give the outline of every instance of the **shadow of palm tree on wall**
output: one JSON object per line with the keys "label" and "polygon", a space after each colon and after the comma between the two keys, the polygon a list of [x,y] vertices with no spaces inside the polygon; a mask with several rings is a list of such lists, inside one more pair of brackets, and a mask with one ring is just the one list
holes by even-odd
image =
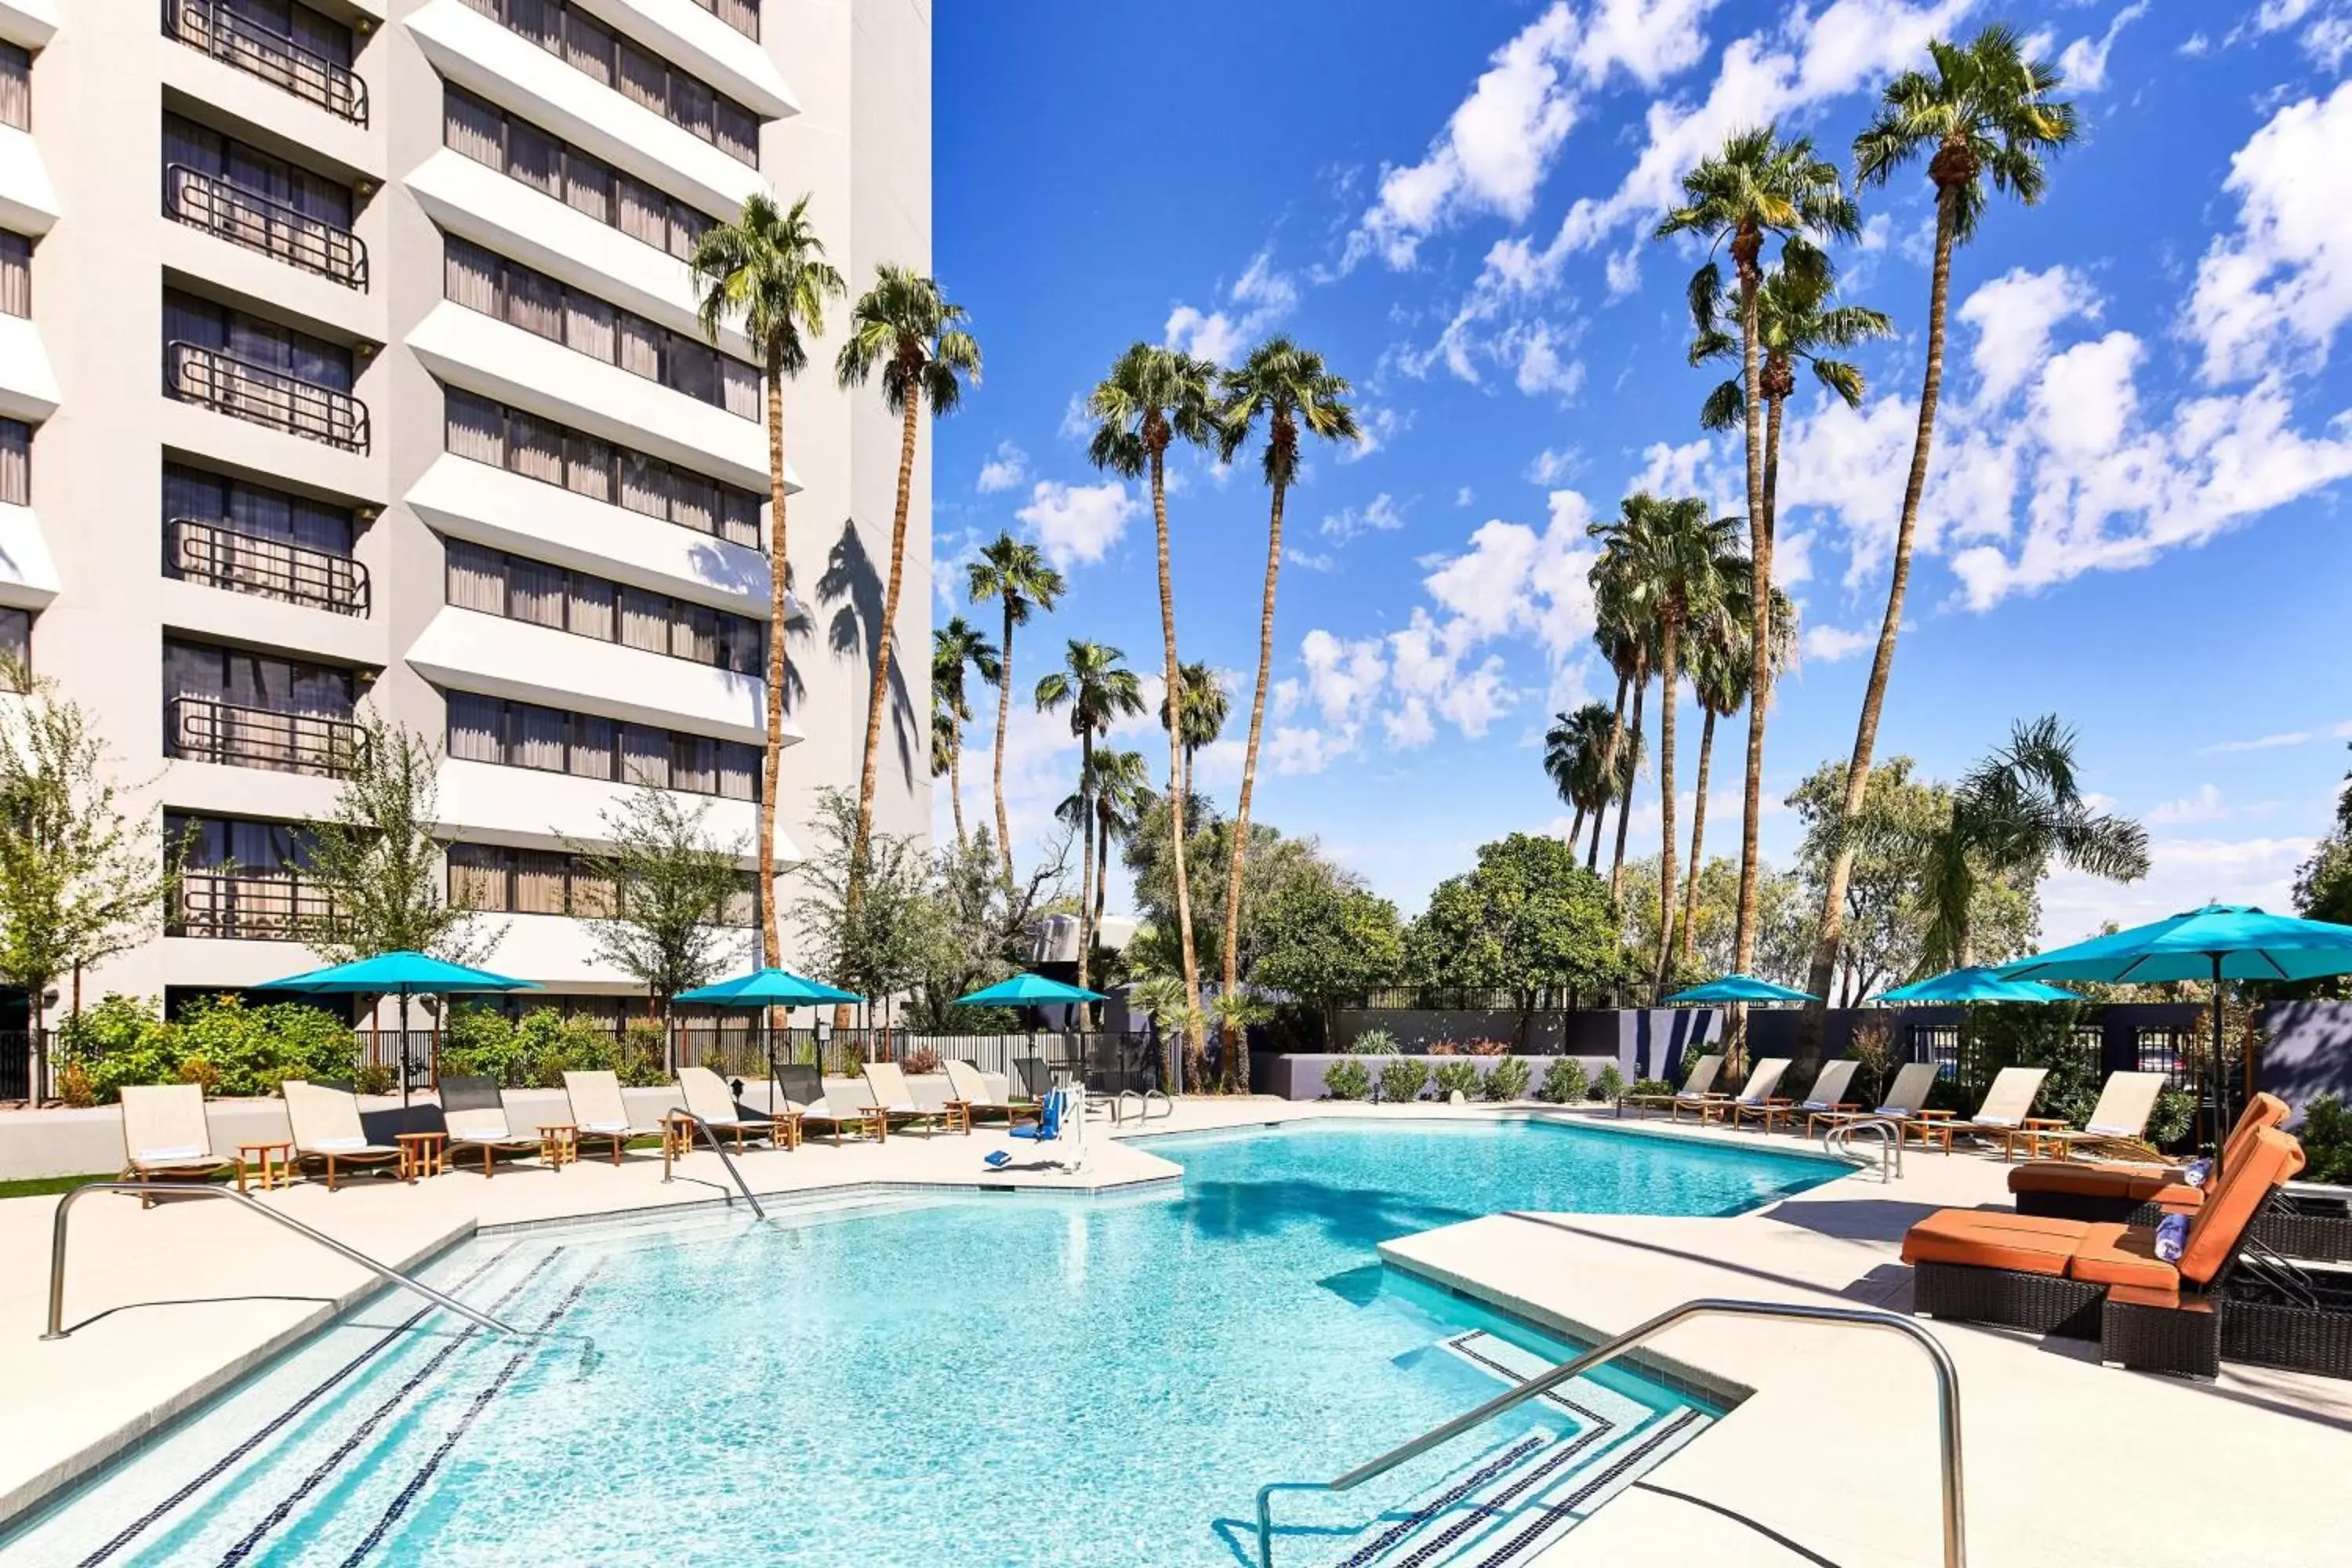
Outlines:
{"label": "shadow of palm tree on wall", "polygon": [[[860,672],[860,691],[870,690],[883,608],[884,584],[853,519],[845,519],[840,535],[828,552],[826,567],[816,586],[820,603],[833,608],[827,626],[827,646],[835,657],[855,661]],[[916,779],[913,740],[915,722],[914,704],[904,677],[908,653],[904,637],[895,649],[889,677],[892,742],[902,778],[910,785]],[[928,648],[918,650],[928,658]]]}

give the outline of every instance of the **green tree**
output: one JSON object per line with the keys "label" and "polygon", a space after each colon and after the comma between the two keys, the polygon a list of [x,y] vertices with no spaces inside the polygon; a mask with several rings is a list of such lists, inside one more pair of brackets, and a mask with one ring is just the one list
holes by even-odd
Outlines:
{"label": "green tree", "polygon": [[1601,811],[1616,786],[1609,752],[1612,720],[1609,707],[1596,700],[1585,702],[1573,711],[1558,712],[1545,737],[1544,768],[1562,802],[1571,806],[1575,813],[1567,839],[1572,846],[1580,836],[1586,816]]}
{"label": "green tree", "polygon": [[1038,548],[1004,532],[982,549],[968,568],[967,596],[973,605],[996,600],[1003,608],[1003,633],[999,647],[999,706],[992,755],[994,816],[1003,883],[1009,896],[1016,885],[1003,784],[1003,771],[1013,687],[1014,630],[1037,611],[1050,612],[1067,588],[1063,575],[1047,563]]}
{"label": "green tree", "polygon": [[[1691,932],[1696,894],[1696,877],[1702,864],[1710,787],[1712,751],[1717,720],[1736,715],[1746,700],[1753,666],[1748,640],[1753,636],[1753,619],[1747,604],[1753,581],[1743,552],[1719,562],[1720,579],[1714,610],[1700,621],[1694,639],[1693,686],[1703,717],[1684,911],[1678,921],[1679,964],[1687,969],[1692,960],[1694,942]],[[1776,682],[1795,653],[1798,613],[1788,595],[1775,588],[1770,620],[1775,643],[1768,657]],[[1769,936],[1769,925],[1759,927],[1759,950]],[[1759,899],[1766,896],[1759,880]]]}
{"label": "green tree", "polygon": [[326,895],[330,913],[303,922],[300,940],[333,964],[393,952],[419,952],[454,963],[480,963],[505,935],[505,926],[485,930],[474,910],[447,897],[444,844],[436,840],[438,749],[421,733],[363,712],[358,721],[362,735],[329,816],[301,825],[310,845],[308,879]]}
{"label": "green tree", "polygon": [[[1841,908],[1848,936],[1841,948],[1840,963],[1821,994],[1839,1006],[1851,1006],[1920,972],[1927,916],[1924,892],[1925,849],[1950,819],[1950,790],[1916,776],[1913,759],[1896,755],[1874,771],[1858,812],[1844,815],[1845,763],[1825,762],[1787,797],[1803,830],[1796,861],[1816,909],[1832,864],[1843,847],[1849,855],[1850,873]],[[1980,889],[1974,922],[1980,930],[1994,918],[1994,904],[2025,907],[2007,881],[1996,879]]]}
{"label": "green tree", "polygon": [[1087,985],[1094,939],[1093,910],[1101,901],[1095,896],[1097,816],[1094,804],[1097,783],[1096,742],[1118,719],[1144,711],[1139,678],[1124,665],[1122,650],[1103,644],[1074,638],[1067,643],[1064,669],[1047,674],[1035,686],[1035,701],[1039,711],[1068,710],[1071,733],[1080,742],[1079,795],[1083,848],[1078,981],[1081,989]]}
{"label": "green tree", "polygon": [[2313,853],[2298,868],[2294,890],[2294,907],[2304,918],[2352,925],[2352,775],[2347,775],[2347,787],[2338,793],[2335,829],[2320,840]]}
{"label": "green tree", "polygon": [[1261,944],[1251,973],[1252,984],[1287,993],[1319,1011],[1327,1040],[1333,1038],[1332,1012],[1342,1001],[1394,983],[1403,969],[1403,927],[1394,904],[1363,889],[1334,880],[1300,881],[1273,897],[1263,910]]}
{"label": "green tree", "polygon": [[[927,410],[936,422],[959,408],[966,383],[978,384],[982,369],[980,346],[965,326],[965,310],[945,299],[934,279],[905,268],[886,264],[877,267],[876,281],[851,307],[849,334],[835,357],[836,382],[845,392],[862,386],[878,372],[885,407],[900,417],[902,428],[887,573],[879,627],[874,633],[874,668],[867,708],[858,795],[853,871],[856,870],[872,829],[883,715],[887,708],[896,626],[901,591],[920,415]],[[862,891],[863,877],[854,876],[848,891],[853,906]]]}
{"label": "green tree", "polygon": [[[931,928],[929,859],[919,841],[909,836],[871,832],[862,858],[857,852],[856,796],[836,787],[817,792],[808,857],[791,871],[803,889],[789,912],[805,936],[810,963],[819,977],[870,998],[887,998],[913,985],[922,975]],[[855,903],[851,898],[853,874],[860,884]]]}
{"label": "green tree", "polygon": [[994,683],[1002,675],[999,649],[980,631],[957,615],[933,632],[931,685],[934,716],[935,774],[944,772],[950,776],[953,818],[958,845],[967,842],[961,791],[961,759],[963,728],[971,719],[965,678],[968,669]]}
{"label": "green tree", "polygon": [[1080,788],[1055,806],[1056,818],[1070,826],[1080,827],[1083,815],[1091,813],[1094,845],[1088,927],[1098,941],[1107,901],[1108,866],[1111,844],[1126,840],[1139,826],[1141,812],[1157,808],[1157,798],[1150,787],[1148,764],[1139,752],[1097,750],[1089,761],[1089,773]]}
{"label": "green tree", "polygon": [[648,1014],[667,1020],[676,994],[715,981],[741,957],[741,931],[720,923],[727,906],[743,894],[746,877],[737,865],[751,847],[742,838],[720,842],[707,832],[708,803],[693,804],[666,788],[641,782],[619,803],[601,812],[604,831],[595,842],[566,842],[575,859],[572,915],[584,921],[597,959],[632,976],[647,990]]}
{"label": "green tree", "polygon": [[[1607,542],[1587,577],[1593,591],[1595,623],[1594,639],[1619,679],[1612,717],[1610,753],[1616,785],[1617,830],[1608,886],[1612,902],[1620,900],[1633,786],[1647,760],[1643,718],[1644,696],[1654,665],[1655,638],[1633,534],[1647,525],[1646,512],[1629,512],[1621,517],[1625,530]],[[1600,823],[1597,816],[1587,868],[1595,867],[1600,839]],[[1633,699],[1630,726],[1622,718],[1628,691]]]}
{"label": "green tree", "polygon": [[[1327,441],[1355,442],[1361,437],[1349,397],[1350,383],[1328,370],[1320,354],[1300,348],[1286,337],[1276,337],[1254,348],[1242,365],[1223,375],[1220,456],[1230,463],[1262,420],[1267,431],[1261,468],[1271,493],[1267,557],[1261,604],[1258,665],[1228,864],[1223,936],[1223,990],[1237,987],[1236,960],[1250,810],[1269,682],[1286,497],[1298,472],[1301,432]],[[1226,1036],[1224,1058],[1229,1081],[1247,1082],[1246,1038]]]}
{"label": "green tree", "polygon": [[1061,899],[1066,858],[1066,837],[1034,868],[1025,882],[1008,891],[1003,883],[989,830],[982,826],[967,844],[943,847],[933,856],[922,897],[908,906],[914,975],[910,994],[910,1021],[916,1028],[942,1032],[977,1031],[1015,1021],[1012,1012],[955,1007],[955,999],[1010,976],[1020,967],[1036,915]]}
{"label": "green tree", "polygon": [[[1200,750],[1215,742],[1220,737],[1230,713],[1230,694],[1215,671],[1203,662],[1189,662],[1181,667],[1178,689],[1181,694],[1178,719],[1181,764],[1176,787],[1192,796],[1194,762]],[[1167,700],[1162,697],[1161,723],[1168,723]]]}
{"label": "green tree", "polygon": [[789,610],[783,384],[804,370],[808,362],[805,336],[823,335],[824,302],[846,292],[808,217],[809,196],[804,195],[782,212],[763,192],[746,198],[739,221],[713,225],[698,240],[688,266],[700,324],[714,344],[728,322],[738,321],[762,363],[769,467],[771,521],[768,554],[771,571],[765,690],[766,741],[759,809],[758,848],[762,950],[768,965],[782,963],[775,905],[775,811],[780,794]]}
{"label": "green tree", "polygon": [[[1924,153],[1935,192],[1937,215],[1922,391],[1893,553],[1886,609],[1863,698],[1847,781],[1850,809],[1859,809],[1867,784],[1903,613],[1917,518],[1927,477],[1943,367],[1951,255],[1955,247],[1973,237],[1988,200],[1984,179],[2027,205],[2039,202],[2046,183],[2042,156],[2073,142],[2078,132],[2074,108],[2052,97],[2063,81],[2053,64],[2026,58],[2021,36],[2006,26],[1993,25],[1962,46],[1937,39],[1928,46],[1935,74],[1908,70],[1886,85],[1874,120],[1853,142],[1857,185],[1885,184],[1897,170]],[[1833,861],[1824,888],[1820,942],[1811,969],[1819,994],[1835,965],[1847,868]],[[1809,1031],[1818,1026],[1817,1012],[1806,1021]]]}
{"label": "green tree", "polygon": [[1607,892],[1592,871],[1578,865],[1571,847],[1545,836],[1516,834],[1479,847],[1475,868],[1441,883],[1406,938],[1407,966],[1423,984],[1452,990],[1503,989],[1514,993],[1519,1013],[1518,1042],[1525,1047],[1528,1015],[1548,995],[1587,994],[1624,978],[1630,971]]}
{"label": "green tree", "polygon": [[[1678,951],[1669,983],[1679,985],[1715,979],[1734,972],[1739,870],[1737,861],[1719,854],[1703,863],[1696,881],[1686,878],[1675,930],[1686,947]],[[1775,983],[1793,985],[1801,975],[1811,949],[1811,903],[1800,873],[1776,869],[1768,863],[1758,881],[1758,909],[1753,974]],[[1653,952],[1661,932],[1654,856],[1629,862],[1629,898],[1622,912],[1624,938],[1629,953]]]}

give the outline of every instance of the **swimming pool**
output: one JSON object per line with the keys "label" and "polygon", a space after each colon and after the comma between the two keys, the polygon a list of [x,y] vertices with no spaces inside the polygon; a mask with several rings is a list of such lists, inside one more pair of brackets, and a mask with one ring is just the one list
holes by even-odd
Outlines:
{"label": "swimming pool", "polygon": [[[1384,1238],[1504,1209],[1719,1215],[1838,1175],[1843,1167],[1800,1156],[1538,1123],[1321,1123],[1150,1142],[1185,1172],[1181,1191],[1108,1201],[1024,1195],[848,1201],[782,1214],[764,1226],[732,1219],[573,1227],[478,1237],[440,1262],[431,1278],[543,1336],[518,1346],[383,1296],[68,1497],[0,1550],[0,1562],[141,1568],[167,1563],[501,1565],[599,1561],[744,1564],[1236,1564],[1253,1551],[1252,1498],[1262,1481],[1328,1476],[1495,1394],[1561,1348],[1471,1304],[1383,1270],[1372,1248]],[[1660,1384],[1612,1369],[1347,1499],[1284,1504],[1280,1563],[1389,1564],[1434,1544],[1424,1563],[1517,1563],[1706,1426],[1715,1412]]]}

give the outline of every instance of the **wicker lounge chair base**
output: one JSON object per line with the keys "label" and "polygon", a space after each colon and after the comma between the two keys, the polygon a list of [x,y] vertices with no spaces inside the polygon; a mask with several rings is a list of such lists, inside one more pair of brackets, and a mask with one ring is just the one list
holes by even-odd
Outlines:
{"label": "wicker lounge chair base", "polygon": [[2069,1338],[2098,1339],[2104,1286],[2061,1277],[1965,1265],[1924,1262],[1915,1265],[1915,1312],[1933,1318],[1990,1323]]}
{"label": "wicker lounge chair base", "polygon": [[2153,1203],[2130,1198],[2057,1192],[2028,1190],[2014,1193],[2015,1212],[2019,1215],[2097,1223],[2118,1222],[2131,1225],[2154,1226],[2165,1212]]}
{"label": "wicker lounge chair base", "polygon": [[2273,1204],[2252,1226],[2253,1240],[2285,1258],[2315,1262],[2352,1263],[2352,1215],[2311,1213],[2298,1208],[2291,1193]]}
{"label": "wicker lounge chair base", "polygon": [[2305,1274],[2315,1301],[2296,1302],[2273,1284],[2243,1272],[2228,1286],[2222,1315],[2221,1354],[2231,1360],[2352,1380],[2352,1280],[2338,1273]]}
{"label": "wicker lounge chair base", "polygon": [[2176,1301],[2171,1292],[2121,1286],[2110,1288],[2102,1307],[2100,1322],[2101,1361],[2133,1370],[2208,1379],[2218,1376],[2222,1351],[2222,1315],[2210,1300],[2196,1297]]}

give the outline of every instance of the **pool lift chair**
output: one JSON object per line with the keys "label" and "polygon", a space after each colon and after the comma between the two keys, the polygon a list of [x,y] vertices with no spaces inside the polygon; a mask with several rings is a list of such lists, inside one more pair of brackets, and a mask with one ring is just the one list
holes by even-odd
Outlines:
{"label": "pool lift chair", "polygon": [[1009,1132],[1013,1138],[1031,1141],[1037,1145],[1037,1158],[1015,1166],[1016,1155],[1011,1150],[996,1150],[984,1156],[983,1163],[992,1171],[1050,1168],[1068,1175],[1083,1169],[1087,1101],[1083,1082],[1074,1082],[1049,1089],[1041,1100],[1037,1120],[1013,1126]]}

